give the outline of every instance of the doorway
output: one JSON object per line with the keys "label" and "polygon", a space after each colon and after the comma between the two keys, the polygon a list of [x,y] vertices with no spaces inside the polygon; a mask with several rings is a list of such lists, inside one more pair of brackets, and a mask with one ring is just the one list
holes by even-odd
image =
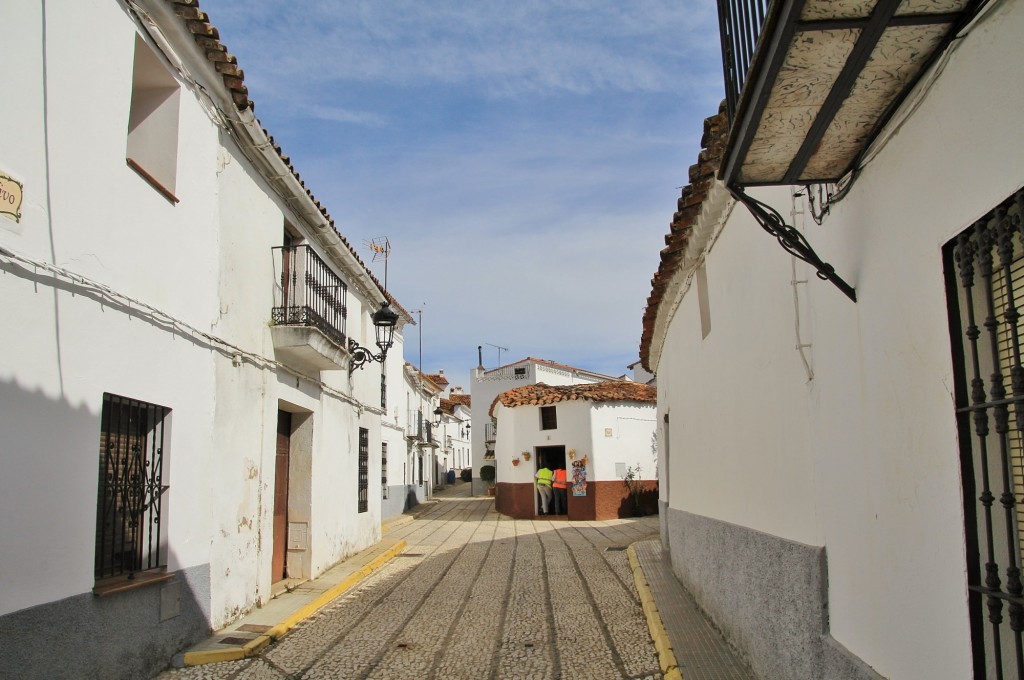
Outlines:
{"label": "doorway", "polygon": [[275,464],[273,527],[272,584],[286,579],[286,550],[288,538],[287,534],[288,524],[289,472],[292,426],[292,414],[286,411],[278,410]]}
{"label": "doorway", "polygon": [[[535,448],[535,472],[541,468],[546,467],[553,471],[559,469],[565,469],[566,463],[566,450],[565,446],[544,446]],[[535,514],[540,514],[542,509],[539,492],[535,491]],[[552,503],[549,509],[553,514],[555,511],[554,498],[552,498]],[[561,508],[562,512],[557,514],[567,515],[567,508]]]}

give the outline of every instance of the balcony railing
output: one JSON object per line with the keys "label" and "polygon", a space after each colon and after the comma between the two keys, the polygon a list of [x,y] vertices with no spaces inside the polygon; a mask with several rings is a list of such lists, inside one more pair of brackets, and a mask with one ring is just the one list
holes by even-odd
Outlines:
{"label": "balcony railing", "polygon": [[279,286],[275,290],[275,298],[272,313],[273,323],[277,325],[314,327],[340,346],[346,346],[347,286],[308,245],[273,247],[280,274]]}
{"label": "balcony railing", "polygon": [[418,410],[409,410],[406,428],[406,435],[408,439],[423,440],[425,433],[425,423],[422,412]]}
{"label": "balcony railing", "polygon": [[422,411],[416,410],[410,410],[408,413],[408,419],[406,427],[406,438],[428,444],[434,443],[433,430],[433,425],[429,420],[425,419]]}
{"label": "balcony railing", "polygon": [[735,120],[736,107],[760,37],[764,23],[769,0],[718,0],[718,10],[727,106],[730,120]]}

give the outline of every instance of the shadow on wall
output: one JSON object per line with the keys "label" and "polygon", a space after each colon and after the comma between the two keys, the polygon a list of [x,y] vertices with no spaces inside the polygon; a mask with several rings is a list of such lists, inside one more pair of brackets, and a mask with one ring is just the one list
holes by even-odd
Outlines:
{"label": "shadow on wall", "polygon": [[404,512],[407,512],[417,506],[419,503],[417,496],[415,487],[412,485],[407,485],[406,501],[405,503]]}
{"label": "shadow on wall", "polygon": [[[659,507],[658,500],[659,496],[657,482],[644,482],[644,489],[635,495],[628,494],[624,496],[619,505],[618,516],[621,518],[654,515],[659,514]],[[647,486],[654,483],[653,487]]]}
{"label": "shadow on wall", "polygon": [[[148,678],[167,667],[174,654],[209,635],[209,565],[199,565],[175,573],[170,580],[103,597],[94,596],[91,590],[50,602],[39,602],[38,592],[55,592],[66,586],[59,570],[32,569],[32,564],[59,559],[64,570],[92,576],[95,562],[94,548],[100,425],[99,415],[84,406],[73,407],[63,399],[50,398],[40,391],[28,391],[12,381],[0,381],[0,462],[5,473],[0,478],[0,564],[5,594],[1,602],[16,611],[0,615],[0,674],[24,680],[91,677],[118,680]],[[68,507],[71,499],[91,498],[89,507]],[[89,549],[72,552],[67,545],[90,545]],[[89,539],[83,542],[77,533],[89,532]],[[167,509],[174,515],[173,495]],[[177,563],[172,553],[168,563]]]}

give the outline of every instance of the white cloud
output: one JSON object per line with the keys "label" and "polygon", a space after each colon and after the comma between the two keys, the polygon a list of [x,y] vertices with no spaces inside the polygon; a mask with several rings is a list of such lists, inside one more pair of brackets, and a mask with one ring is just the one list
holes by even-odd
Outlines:
{"label": "white cloud", "polygon": [[309,117],[329,121],[375,127],[384,127],[387,123],[387,119],[383,116],[370,112],[363,112],[319,105],[315,105],[303,111]]}

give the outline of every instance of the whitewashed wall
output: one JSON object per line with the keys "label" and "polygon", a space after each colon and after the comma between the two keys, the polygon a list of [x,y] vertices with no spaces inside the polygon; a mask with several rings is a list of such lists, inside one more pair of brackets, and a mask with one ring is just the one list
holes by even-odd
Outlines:
{"label": "whitewashed wall", "polygon": [[[827,549],[831,636],[883,676],[895,679],[971,676],[958,444],[953,411],[951,355],[941,255],[941,246],[1024,184],[1020,152],[1024,139],[1019,120],[1024,94],[1018,84],[1024,14],[1022,3],[1002,3],[962,42],[916,109],[860,175],[848,196],[835,206],[822,227],[808,221],[806,233],[819,254],[858,290],[856,305],[799,264],[800,323],[814,377],[810,382],[796,350],[791,259],[737,206],[707,260],[712,333],[702,341],[695,289],[682,300],[665,340],[665,352],[657,369],[660,411],[670,413],[671,473],[669,499],[672,507]],[[790,200],[785,190],[764,190],[753,193],[789,216]]]}
{"label": "whitewashed wall", "polygon": [[590,403],[590,418],[592,434],[592,469],[588,472],[594,480],[602,481],[621,479],[619,464],[628,468],[640,466],[639,479],[654,480],[657,476],[657,460],[655,434],[656,408],[655,404],[645,404],[610,402]]}
{"label": "whitewashed wall", "polygon": [[[269,598],[276,416],[279,407],[312,414],[307,484],[291,501],[303,505],[310,528],[309,548],[300,558],[303,575],[314,576],[341,558],[380,539],[380,364],[371,364],[349,378],[347,370],[311,374],[308,379],[212,349],[194,334],[173,332],[149,319],[140,306],[121,307],[80,287],[13,270],[0,275],[0,301],[16,323],[0,327],[0,455],[7,473],[0,478],[0,615],[91,591],[94,581],[96,482],[102,393],[110,392],[172,408],[166,498],[170,570],[208,567],[210,584],[196,595],[214,628]],[[308,230],[264,181],[228,135],[223,135],[194,94],[182,86],[176,192],[180,202],[172,204],[124,164],[136,26],[119,3],[55,3],[44,14],[38,3],[16,2],[0,6],[0,22],[15,29],[0,49],[19,68],[11,70],[11,96],[0,97],[0,118],[13,133],[0,146],[0,170],[24,182],[26,200],[20,225],[0,216],[0,248],[94,280],[258,357],[275,358],[269,327],[275,280],[272,247],[281,244],[285,221]],[[352,272],[341,272],[350,285],[348,332],[372,348],[371,310]],[[370,432],[370,509],[356,513],[358,427]],[[191,68],[210,93],[222,86],[208,62]],[[399,403],[401,377],[390,379],[391,404]],[[175,17],[168,31],[184,31]],[[395,446],[393,461],[405,453]]]}
{"label": "whitewashed wall", "polygon": [[[2,50],[13,64],[10,96],[0,97],[0,118],[9,132],[0,148],[0,170],[24,182],[26,198],[20,225],[0,216],[0,245],[18,255],[51,263],[148,303],[199,328],[209,328],[217,316],[216,291],[215,190],[217,131],[191,100],[182,105],[180,127],[195,143],[193,152],[179,161],[179,192],[190,200],[173,206],[124,164],[135,28],[115,3],[89,4],[66,3],[46,15],[46,78],[41,51],[44,18],[37,3],[5,3],[0,13],[4,25],[14,27]],[[6,473],[0,480],[0,534],[6,547],[0,551],[0,614],[92,590],[94,579],[96,484],[102,395],[105,390],[173,408],[173,446],[169,455],[171,488],[182,493],[170,503],[184,520],[170,524],[172,569],[209,562],[207,537],[194,531],[192,517],[210,516],[207,496],[189,491],[197,477],[205,477],[212,454],[213,356],[188,338],[177,337],[148,321],[140,309],[133,312],[98,300],[73,286],[54,285],[51,277],[0,275],[0,300],[13,322],[0,327],[1,450]],[[101,32],[105,39],[91,42],[89,56],[58,46],[79,44],[82,33]]]}
{"label": "whitewashed wall", "polygon": [[[628,466],[642,465],[644,479],[654,479],[656,466],[653,442],[655,407],[623,403],[598,403],[582,400],[555,403],[558,427],[553,430],[541,430],[539,406],[524,405],[511,408],[498,404],[494,409],[499,421],[499,432],[495,447],[498,482],[517,483],[531,482],[538,467],[536,447],[559,446],[576,450],[577,458],[588,456],[588,481],[606,481],[620,479],[615,463],[622,463]],[[530,452],[530,461],[524,460],[523,451]],[[519,466],[513,465],[512,458],[520,458]],[[605,429],[612,429],[612,436],[606,436]],[[567,454],[566,465],[572,464]]]}

